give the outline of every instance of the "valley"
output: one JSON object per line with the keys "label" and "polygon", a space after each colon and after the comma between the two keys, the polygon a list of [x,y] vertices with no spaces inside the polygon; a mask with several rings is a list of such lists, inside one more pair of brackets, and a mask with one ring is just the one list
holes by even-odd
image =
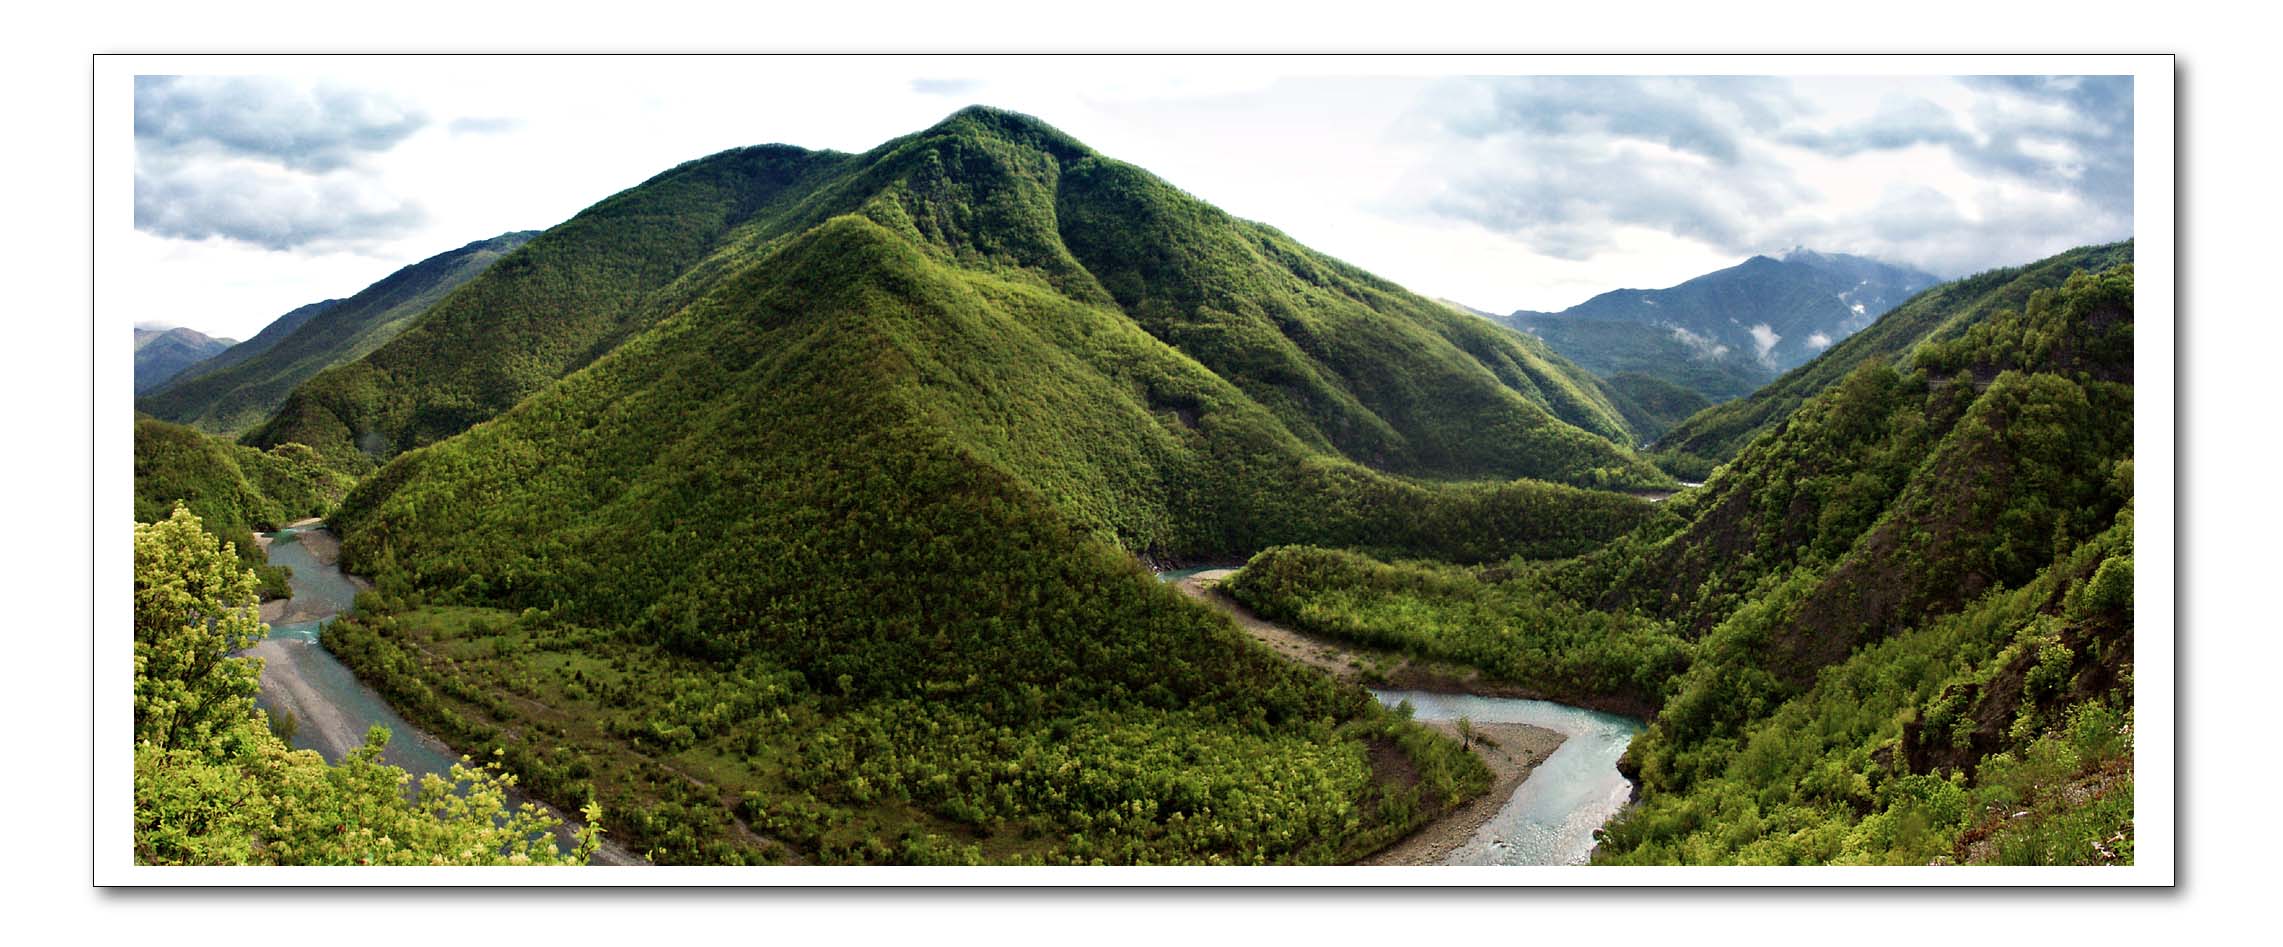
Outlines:
{"label": "valley", "polygon": [[[508,803],[542,799],[560,845],[520,857],[672,865],[1403,865],[2129,863],[2132,832],[2133,249],[2128,240],[1954,281],[1836,253],[1760,257],[1648,298],[1626,289],[1513,329],[1458,311],[1221,209],[1028,115],[975,106],[858,154],[761,144],[670,167],[544,231],[511,233],[436,256],[349,297],[297,309],[239,355],[146,393],[135,421],[138,590],[177,559],[200,564],[143,627],[196,635],[220,610],[264,619],[258,710],[284,742],[378,785],[386,771],[446,775],[462,753],[515,778]],[[291,771],[203,730],[149,779],[166,799]],[[1734,322],[1757,367],[1674,361],[1675,312],[1693,306],[1683,335]],[[146,812],[154,838],[201,840],[210,817],[193,805]],[[1664,340],[1593,360],[1563,346],[1639,336]],[[305,851],[252,829],[216,851]],[[208,683],[138,677],[155,706]],[[598,848],[566,812],[606,829]]]}

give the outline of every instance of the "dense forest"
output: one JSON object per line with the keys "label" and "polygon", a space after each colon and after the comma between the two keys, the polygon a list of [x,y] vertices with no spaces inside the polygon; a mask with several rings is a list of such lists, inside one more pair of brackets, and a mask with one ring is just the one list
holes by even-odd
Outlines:
{"label": "dense forest", "polygon": [[1748,445],[1703,488],[1687,492],[1634,533],[1578,558],[1457,567],[1426,562],[1380,564],[1346,552],[1286,547],[1261,552],[1228,588],[1256,609],[1318,634],[1463,663],[1561,700],[1623,694],[1653,713],[1625,763],[1640,785],[1640,803],[1609,826],[1596,860],[1611,863],[2108,863],[2131,861],[2132,587],[2132,268],[2125,262],[2023,293],[2018,308],[1989,308],[1910,350],[1901,365],[1866,359]]}

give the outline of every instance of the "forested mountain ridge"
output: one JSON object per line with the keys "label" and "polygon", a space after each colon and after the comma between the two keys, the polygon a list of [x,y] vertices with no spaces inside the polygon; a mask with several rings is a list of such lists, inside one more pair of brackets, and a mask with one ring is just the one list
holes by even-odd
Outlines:
{"label": "forested mountain ridge", "polygon": [[[451,739],[497,745],[530,787],[572,806],[591,792],[621,821],[611,827],[661,861],[1314,861],[1354,859],[1485,784],[1472,757],[1379,708],[1367,694],[1282,662],[1213,613],[1156,583],[1137,561],[1237,557],[1274,542],[1310,542],[1477,561],[1576,554],[1643,524],[1657,508],[1636,498],[1517,476],[1627,487],[1665,482],[1625,449],[1563,417],[1626,433],[1589,377],[1538,347],[1233,218],[1024,116],[976,108],[859,157],[771,147],[710,158],[709,191],[758,165],[778,183],[693,266],[603,315],[556,317],[626,337],[503,410],[451,435],[395,455],[355,489],[333,517],[348,568],[374,575],[382,591],[366,617],[329,627],[328,644],[421,722]],[[550,285],[548,255],[619,241],[602,209],[655,203],[646,184],[544,234],[371,358],[312,380],[265,435],[298,428],[342,444],[358,435],[325,399],[451,333],[476,346],[491,320],[524,318],[498,294]],[[376,386],[372,418],[441,418],[446,396],[483,373],[473,364],[397,401]]]}
{"label": "forested mountain ridge", "polygon": [[938,148],[945,128],[981,120],[967,116],[856,156],[763,145],[694,161],[585,211],[433,313],[426,324],[368,357],[303,387],[249,442],[360,446],[377,460],[464,429],[608,350],[787,240],[835,215],[866,212],[961,264],[1004,271],[1086,304],[1118,306],[1145,329],[1239,386],[1305,441],[1390,470],[1449,476],[1533,476],[1582,482],[1593,467],[1623,478],[1658,478],[1620,451],[1574,435],[1581,430],[1607,440],[1628,441],[1626,422],[1587,375],[1528,339],[1519,342],[1295,244],[1266,227],[1235,220],[1140,172],[1100,158],[1050,128],[1003,125],[993,133],[1017,153]]}
{"label": "forested mountain ridge", "polygon": [[1658,290],[1615,289],[1558,313],[1523,311],[1486,318],[1542,338],[1557,352],[1604,378],[1630,373],[1653,377],[1717,402],[1748,394],[1779,373],[1805,362],[1874,321],[1912,294],[1938,281],[1916,269],[1844,254],[1823,254],[1798,248],[1780,257],[1755,256],[1740,264]]}
{"label": "forested mountain ridge", "polygon": [[[316,315],[344,300],[328,299],[298,307],[272,320],[251,338],[231,346],[222,352],[187,369],[171,380],[169,384],[180,384],[186,381],[245,361],[271,348]],[[154,391],[164,390],[165,385]]]}
{"label": "forested mountain ridge", "polygon": [[[327,368],[351,362],[380,347],[416,322],[433,305],[535,236],[535,232],[510,232],[441,253],[401,269],[348,298],[303,306],[276,320],[253,339],[233,347],[138,400],[138,411],[217,433],[235,434],[266,420],[296,386]],[[351,452],[336,450],[337,459],[347,461]],[[265,441],[265,447],[286,441]]]}
{"label": "forested mountain ridge", "polygon": [[[1869,361],[1748,448],[1680,513],[1695,520],[1617,570],[1613,593],[1635,610],[1677,617],[1701,633],[1693,665],[1632,752],[1649,805],[1612,828],[1611,860],[2022,860],[2096,863],[2130,857],[2132,602],[2132,270],[2129,263],[2073,276],[1912,355],[1903,372]],[[1694,594],[1679,593],[1699,549],[1729,548],[1730,571]],[[2015,825],[1993,810],[2025,807],[2035,818]],[[1801,531],[1799,510],[1821,510],[1812,529]],[[1718,810],[1721,833],[1700,828]]]}
{"label": "forested mountain ridge", "polygon": [[1906,301],[1869,328],[1837,343],[1821,356],[1789,372],[1742,400],[1712,406],[1678,425],[1657,441],[1655,460],[1668,471],[1688,479],[1702,479],[1712,467],[1733,458],[1742,447],[1789,415],[1810,397],[1834,385],[1865,362],[1878,358],[1898,364],[1921,346],[1958,336],[1976,323],[2009,308],[2018,311],[2036,290],[2058,287],[2074,272],[2103,270],[2132,260],[2132,242],[2076,248],[2024,266],[1994,270],[1931,287]]}
{"label": "forested mountain ridge", "polygon": [[[1234,591],[1256,608],[1317,632],[1465,663],[1565,700],[1610,693],[1638,698],[1653,716],[1626,756],[1641,799],[1607,828],[1596,861],[1628,864],[1973,862],[2103,864],[2132,859],[2132,267],[2115,262],[2000,300],[2025,270],[1938,287],[1928,297],[1982,300],[1984,307],[1946,305],[1943,332],[1913,324],[1931,310],[1899,309],[1869,331],[1921,340],[1898,365],[1870,356],[1758,436],[1710,480],[1631,536],[1573,560],[1471,568],[1366,562],[1350,553],[1289,547],[1265,551],[1239,574]],[[2126,245],[2061,258],[2107,262]]]}
{"label": "forested mountain ridge", "polygon": [[134,333],[134,388],[138,393],[160,386],[196,364],[214,357],[234,344],[233,340],[211,338],[195,330],[180,327],[166,330],[135,328]]}

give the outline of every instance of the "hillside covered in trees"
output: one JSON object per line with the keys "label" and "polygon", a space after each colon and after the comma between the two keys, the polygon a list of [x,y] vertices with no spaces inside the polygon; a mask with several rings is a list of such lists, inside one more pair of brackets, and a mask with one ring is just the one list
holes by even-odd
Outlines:
{"label": "hillside covered in trees", "polygon": [[[251,640],[239,616],[258,582],[213,561],[218,534],[252,567],[252,530],[328,515],[346,568],[374,582],[322,642],[407,717],[567,810],[598,803],[610,832],[655,863],[1285,864],[1356,861],[1489,789],[1493,775],[1473,753],[1356,687],[1261,647],[1227,617],[1155,581],[1154,567],[1248,560],[1226,588],[1263,617],[1350,644],[1470,668],[1519,692],[1646,718],[1624,764],[1642,796],[1607,832],[1595,858],[1608,863],[2111,863],[2132,859],[2132,274],[2129,242],[1934,287],[1750,397],[1724,404],[1654,371],[1588,372],[1532,336],[1487,324],[1227,214],[1024,115],[974,107],[860,155],[758,145],[678,165],[540,234],[510,234],[425,263],[350,299],[297,312],[298,327],[144,400],[241,440],[138,414],[137,529],[198,575],[210,626],[170,612],[147,637],[211,657]],[[246,665],[177,660],[209,678],[187,730],[138,731],[138,828],[152,862],[355,860],[374,851],[295,836],[389,780],[369,754],[333,769],[286,752],[242,703]],[[470,773],[473,804],[423,797],[425,809],[493,813],[498,777]],[[216,786],[253,793],[255,808],[221,813],[199,794]],[[387,806],[371,818],[428,839],[428,825]],[[542,854],[489,835],[486,855]],[[1661,436],[1658,468],[1629,447]]]}
{"label": "hillside covered in trees", "polygon": [[[1578,558],[1459,568],[1426,562],[1382,564],[1334,550],[1279,547],[1254,558],[1231,589],[1260,612],[1332,637],[1463,663],[1563,701],[1627,695],[1652,715],[1625,764],[1640,784],[1640,802],[1608,827],[1596,861],[1621,864],[1992,863],[2104,864],[2132,860],[2132,271],[2125,246],[2074,251],[2032,267],[1939,287],[1864,334],[1927,336],[1912,325],[1943,300],[1976,299],[1899,362],[1866,357],[1754,439],[1709,481],[1633,534]],[[1998,302],[2031,273],[2049,282]]]}

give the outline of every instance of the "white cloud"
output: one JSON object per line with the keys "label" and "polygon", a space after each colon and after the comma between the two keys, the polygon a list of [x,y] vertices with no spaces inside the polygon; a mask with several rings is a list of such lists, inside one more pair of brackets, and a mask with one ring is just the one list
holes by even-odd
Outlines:
{"label": "white cloud", "polygon": [[1679,326],[1669,326],[1675,338],[1695,351],[1697,357],[1709,360],[1716,359],[1726,355],[1730,350],[1728,346]]}
{"label": "white cloud", "polygon": [[1782,336],[1775,332],[1766,322],[1749,326],[1748,331],[1753,340],[1756,358],[1765,365],[1773,366],[1774,362],[1772,355],[1773,348],[1781,341]]}

